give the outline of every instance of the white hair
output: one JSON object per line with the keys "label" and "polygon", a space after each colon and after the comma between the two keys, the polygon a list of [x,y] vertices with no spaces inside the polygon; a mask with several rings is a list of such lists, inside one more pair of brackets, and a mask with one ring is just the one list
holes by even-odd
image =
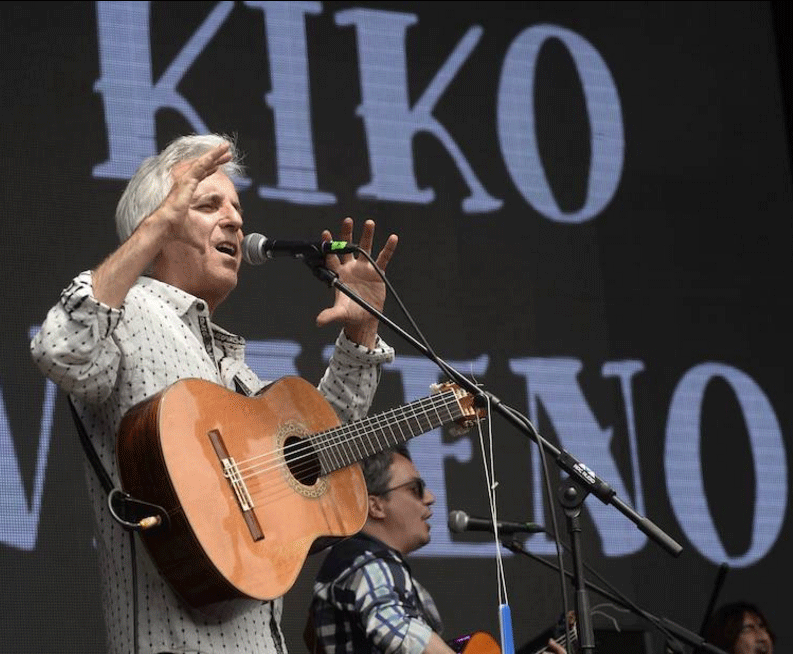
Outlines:
{"label": "white hair", "polygon": [[116,227],[119,239],[122,243],[131,235],[143,219],[155,211],[165,199],[173,184],[171,173],[173,167],[183,161],[195,158],[205,153],[223,142],[229,142],[232,159],[219,168],[231,179],[241,176],[243,172],[240,155],[232,138],[218,134],[182,136],[174,140],[160,154],[146,158],[129,181],[119,201],[116,211]]}

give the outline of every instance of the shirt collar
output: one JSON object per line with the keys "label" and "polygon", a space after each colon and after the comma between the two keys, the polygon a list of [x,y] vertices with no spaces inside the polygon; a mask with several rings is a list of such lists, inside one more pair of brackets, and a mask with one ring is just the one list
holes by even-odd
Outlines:
{"label": "shirt collar", "polygon": [[[139,279],[140,286],[148,292],[160,298],[175,311],[178,315],[183,316],[194,310],[199,313],[205,311],[207,306],[205,301],[177,287],[151,277],[143,276]],[[211,328],[216,339],[230,346],[243,347],[245,343],[244,339],[218,326],[210,320]]]}
{"label": "shirt collar", "polygon": [[184,315],[194,306],[200,310],[199,304],[207,305],[204,301],[172,285],[147,276],[142,276],[139,280],[139,284],[148,292],[157,296],[163,300],[180,315]]}

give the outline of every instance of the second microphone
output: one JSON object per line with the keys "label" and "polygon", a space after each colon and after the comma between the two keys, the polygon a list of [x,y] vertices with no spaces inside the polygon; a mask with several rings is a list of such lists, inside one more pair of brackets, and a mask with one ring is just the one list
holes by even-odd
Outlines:
{"label": "second microphone", "polygon": [[[495,529],[493,521],[487,518],[480,518],[472,517],[463,511],[459,510],[449,512],[448,522],[448,526],[451,531],[457,533],[462,533],[468,531],[483,531],[491,533],[495,533]],[[536,523],[528,522],[520,522],[498,521],[494,524],[498,529],[499,534],[504,535],[519,533],[538,533],[546,531],[542,526]]]}

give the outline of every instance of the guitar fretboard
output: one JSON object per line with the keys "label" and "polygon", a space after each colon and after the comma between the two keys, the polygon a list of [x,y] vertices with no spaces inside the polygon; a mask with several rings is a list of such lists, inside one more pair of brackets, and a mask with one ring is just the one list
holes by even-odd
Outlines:
{"label": "guitar fretboard", "polygon": [[329,430],[315,434],[311,437],[319,457],[323,475],[348,466],[369,456],[399,444],[406,442],[414,437],[461,418],[463,413],[454,391],[445,391],[385,412]]}

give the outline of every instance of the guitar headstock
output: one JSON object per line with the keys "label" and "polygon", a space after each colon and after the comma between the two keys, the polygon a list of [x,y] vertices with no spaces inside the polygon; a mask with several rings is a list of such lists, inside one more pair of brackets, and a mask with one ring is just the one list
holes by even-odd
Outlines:
{"label": "guitar headstock", "polygon": [[460,435],[471,429],[478,421],[483,419],[486,415],[486,411],[482,408],[476,406],[474,396],[453,382],[445,382],[431,385],[432,394],[441,393],[452,392],[454,395],[461,412],[461,416],[454,421],[454,425],[450,428],[450,432],[454,435]]}

